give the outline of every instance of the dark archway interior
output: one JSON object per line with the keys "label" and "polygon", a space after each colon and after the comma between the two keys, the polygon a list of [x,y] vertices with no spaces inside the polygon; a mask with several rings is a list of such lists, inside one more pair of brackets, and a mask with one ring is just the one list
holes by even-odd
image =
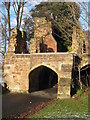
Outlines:
{"label": "dark archway interior", "polygon": [[58,82],[58,77],[56,73],[52,70],[49,68],[45,66],[41,66],[37,68],[30,72],[29,77],[29,92],[32,92],[41,90],[49,88],[51,88],[57,84]]}
{"label": "dark archway interior", "polygon": [[90,65],[88,65],[84,67],[81,69],[81,80],[84,85],[88,87],[89,85],[90,87]]}

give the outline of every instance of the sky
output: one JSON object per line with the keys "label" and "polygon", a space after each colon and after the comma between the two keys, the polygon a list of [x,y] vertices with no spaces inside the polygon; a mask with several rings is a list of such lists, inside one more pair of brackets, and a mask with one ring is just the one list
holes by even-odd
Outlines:
{"label": "sky", "polygon": [[[31,15],[29,14],[28,14],[31,9],[35,7],[35,5],[40,3],[41,1],[45,1],[44,2],[48,0],[29,0],[30,1],[26,0],[29,2],[27,3],[29,4],[25,5],[29,7],[24,7],[24,12],[22,13],[24,13],[23,17],[24,19],[27,15]],[[15,27],[16,21],[15,17],[13,13],[14,13],[12,6],[11,8],[11,12],[12,10],[11,14],[12,14],[11,24],[12,28],[14,25]],[[86,23],[85,22],[82,18],[83,17],[80,17],[79,21],[81,22],[82,26],[82,28],[88,30],[88,24]],[[85,14],[84,9],[81,9],[81,16],[83,16],[85,19]],[[78,0],[76,1],[79,2],[77,1],[82,2],[84,2],[82,1],[86,2],[90,1],[90,0]],[[50,1],[57,2],[61,1],[62,3],[63,0],[49,0]],[[72,2],[77,0],[75,0],[64,0],[66,1],[70,2],[71,1]],[[87,12],[88,10],[88,4],[87,6]],[[23,24],[24,24],[23,20],[22,23]]]}
{"label": "sky", "polygon": [[[25,0],[29,2],[25,5],[26,7],[24,7],[24,12],[23,12],[24,14],[23,14],[23,19],[25,18],[26,16],[29,17],[30,16],[30,14],[28,14],[31,9],[34,8],[36,4],[39,4],[42,1],[44,2],[47,1],[47,0]],[[12,28],[16,26],[16,18],[15,18],[15,14],[12,6],[10,10],[12,11],[10,13],[11,13],[11,26],[12,26]],[[80,22],[82,23],[84,29],[89,29],[87,28],[88,27],[88,25],[86,25],[86,23],[84,23],[85,21],[80,17],[79,21],[80,20]],[[53,2],[61,2],[64,1],[64,0],[48,0],[48,1],[53,1]],[[87,2],[90,1],[90,0],[77,0],[77,2],[79,1],[79,2],[83,2],[84,1],[84,2]],[[65,1],[67,1],[67,2],[73,2],[76,1],[76,0],[65,0]],[[83,9],[81,11],[82,14],[81,15],[85,17],[85,13],[83,12],[84,10]],[[7,12],[3,9],[3,6],[2,9],[4,12]],[[23,20],[22,20],[22,23],[21,24],[24,24]],[[89,8],[87,7],[87,9]],[[83,24],[85,24],[84,26]],[[26,15],[29,15],[29,16]],[[3,1],[3,0],[2,0]],[[8,0],[7,1],[8,1]],[[13,1],[13,0],[12,0]],[[86,25],[86,26],[85,25]]]}

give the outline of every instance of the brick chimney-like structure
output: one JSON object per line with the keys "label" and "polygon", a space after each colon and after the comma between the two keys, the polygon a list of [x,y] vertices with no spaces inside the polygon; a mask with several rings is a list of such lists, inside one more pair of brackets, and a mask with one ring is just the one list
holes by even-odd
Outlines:
{"label": "brick chimney-like structure", "polygon": [[57,43],[55,39],[53,38],[52,33],[51,22],[47,21],[45,17],[39,17],[41,18],[35,17],[34,20],[35,24],[34,22],[34,38],[30,40],[30,53],[34,53],[49,52],[57,52]]}

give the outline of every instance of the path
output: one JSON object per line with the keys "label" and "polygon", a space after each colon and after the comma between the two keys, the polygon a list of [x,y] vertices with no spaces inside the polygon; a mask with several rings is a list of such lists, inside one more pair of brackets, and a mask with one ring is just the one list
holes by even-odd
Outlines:
{"label": "path", "polygon": [[43,103],[47,102],[46,103],[51,100],[55,98],[56,98],[57,94],[56,93],[57,89],[55,87],[50,89],[34,92],[33,92],[30,94],[4,94],[2,97],[3,105],[2,103],[3,118],[12,117],[17,116],[15,117],[20,116],[21,113],[27,112],[34,107],[42,103]]}

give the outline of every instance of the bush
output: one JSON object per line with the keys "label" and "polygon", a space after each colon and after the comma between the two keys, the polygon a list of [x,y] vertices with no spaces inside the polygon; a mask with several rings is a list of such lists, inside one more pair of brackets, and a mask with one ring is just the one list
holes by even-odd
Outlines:
{"label": "bush", "polygon": [[68,46],[68,52],[72,52],[72,46]]}
{"label": "bush", "polygon": [[83,94],[83,90],[79,89],[78,91],[77,89],[77,95],[80,96]]}

